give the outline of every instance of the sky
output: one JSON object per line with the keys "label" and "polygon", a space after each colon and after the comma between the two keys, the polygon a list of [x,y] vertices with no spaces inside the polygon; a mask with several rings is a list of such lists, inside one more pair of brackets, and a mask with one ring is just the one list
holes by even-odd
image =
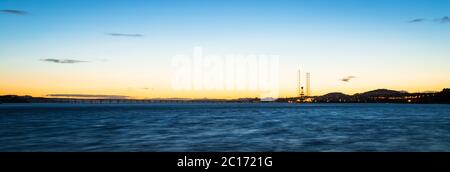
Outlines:
{"label": "sky", "polygon": [[443,0],[257,0],[101,0],[0,0],[0,95],[9,94],[41,96],[56,94],[110,95],[140,98],[230,98],[259,96],[255,91],[206,90],[178,91],[173,89],[171,83],[173,57],[178,54],[192,54],[195,47],[202,47],[206,54],[224,55],[231,54],[270,54],[279,55],[279,76],[280,97],[296,96],[297,92],[297,70],[311,73],[311,95],[321,95],[331,92],[341,92],[352,94],[382,88],[413,92],[438,91],[450,87],[450,21],[450,1]]}

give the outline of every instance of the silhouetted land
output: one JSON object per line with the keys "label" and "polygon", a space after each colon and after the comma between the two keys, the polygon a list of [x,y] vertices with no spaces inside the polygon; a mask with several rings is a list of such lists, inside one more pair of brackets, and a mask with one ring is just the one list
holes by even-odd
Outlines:
{"label": "silhouetted land", "polygon": [[[447,88],[442,90],[441,92],[431,93],[410,93],[398,91],[384,89],[380,89],[352,95],[349,95],[337,92],[333,93],[329,93],[325,95],[321,96],[317,96],[311,97],[311,102],[316,103],[424,103],[422,104],[431,103],[441,103],[450,104],[450,89]],[[295,101],[299,98],[283,98],[276,101],[283,102]]]}
{"label": "silhouetted land", "polygon": [[[450,89],[446,88],[440,92],[432,93],[410,93],[384,89],[380,89],[352,95],[349,95],[337,92],[319,96],[308,97],[310,103],[408,103],[429,104],[433,103],[442,104],[450,104]],[[26,96],[6,95],[4,96],[0,96],[0,103],[177,103],[175,102],[186,103],[221,102],[248,103],[253,103],[264,102],[257,98],[243,98],[231,100],[219,99],[147,99],[143,100],[131,99],[84,99],[62,98],[50,98]],[[292,97],[290,98],[280,98],[275,101],[284,103],[291,102],[299,102],[299,97]]]}

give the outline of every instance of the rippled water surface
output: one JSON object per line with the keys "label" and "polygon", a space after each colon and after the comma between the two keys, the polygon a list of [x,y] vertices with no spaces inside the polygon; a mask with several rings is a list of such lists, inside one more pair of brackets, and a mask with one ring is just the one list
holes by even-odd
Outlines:
{"label": "rippled water surface", "polygon": [[312,104],[304,105],[282,104],[256,104],[206,103],[204,104],[133,104],[129,105],[119,104],[100,105],[86,104],[26,104],[0,105],[0,151],[298,151],[440,151],[450,151],[450,105],[410,105],[388,104]]}

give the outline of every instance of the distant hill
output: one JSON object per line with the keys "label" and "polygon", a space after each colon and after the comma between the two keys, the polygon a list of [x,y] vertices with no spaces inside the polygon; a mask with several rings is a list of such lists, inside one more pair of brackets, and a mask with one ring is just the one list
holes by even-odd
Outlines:
{"label": "distant hill", "polygon": [[352,96],[343,93],[337,92],[332,92],[334,93],[329,93],[322,96],[317,97],[316,99],[317,101],[326,102],[347,102],[351,101]]}
{"label": "distant hill", "polygon": [[450,89],[446,88],[440,92],[418,93],[409,93],[405,91],[398,91],[386,89],[379,89],[366,92],[362,93],[358,93],[353,95],[348,95],[341,93],[336,92],[327,94],[320,96],[315,97],[314,102],[333,103],[450,103]]}
{"label": "distant hill", "polygon": [[351,96],[343,93],[337,92],[332,92],[334,93],[329,93],[322,96],[324,98],[346,98]]}
{"label": "distant hill", "polygon": [[29,103],[32,98],[31,96],[25,96],[9,95],[3,95],[5,96],[0,96],[0,103]]}
{"label": "distant hill", "polygon": [[444,89],[443,90],[443,91],[439,93],[439,99],[441,102],[445,102],[450,104],[450,89],[448,88]]}
{"label": "distant hill", "polygon": [[374,90],[358,94],[353,95],[359,97],[377,97],[381,96],[388,97],[402,96],[408,94],[408,93],[401,92],[399,91],[384,89],[376,89],[378,90]]}

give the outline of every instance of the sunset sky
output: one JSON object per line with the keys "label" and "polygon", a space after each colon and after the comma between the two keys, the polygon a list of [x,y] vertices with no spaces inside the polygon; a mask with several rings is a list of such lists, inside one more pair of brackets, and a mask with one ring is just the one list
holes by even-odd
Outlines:
{"label": "sunset sky", "polygon": [[[203,91],[175,91],[171,85],[171,59],[178,54],[192,55],[194,47],[202,46],[206,54],[226,55],[231,54],[279,54],[280,96],[296,96],[297,69],[311,73],[312,95],[321,95],[330,92],[343,92],[349,94],[383,88],[413,92],[438,91],[450,86],[450,18],[450,1],[440,0],[272,0],[126,0],[0,0],[0,95],[9,94],[41,96],[56,94],[124,95],[134,98],[221,98],[254,97],[259,94],[253,91]],[[349,76],[356,76],[345,82],[341,80]]]}

